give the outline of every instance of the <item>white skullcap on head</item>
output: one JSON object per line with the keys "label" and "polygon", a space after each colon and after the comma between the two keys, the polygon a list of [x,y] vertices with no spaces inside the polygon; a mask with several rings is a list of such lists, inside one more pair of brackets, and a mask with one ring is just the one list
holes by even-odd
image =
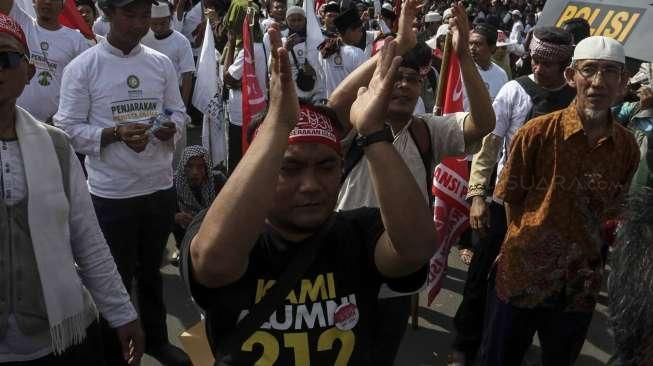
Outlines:
{"label": "white skullcap on head", "polygon": [[445,19],[453,16],[453,12],[451,8],[447,8],[443,13],[443,19]]}
{"label": "white skullcap on head", "polygon": [[169,6],[167,2],[161,2],[157,4],[153,4],[151,10],[151,18],[161,18],[170,17],[171,15]]}
{"label": "white skullcap on head", "polygon": [[617,62],[625,65],[625,53],[623,45],[612,38],[603,36],[592,36],[584,39],[577,44],[574,51],[572,59],[573,61],[590,59],[597,60],[604,60]]}
{"label": "white skullcap on head", "polygon": [[305,13],[305,12],[302,7],[296,6],[292,6],[288,8],[286,13],[286,17],[288,17],[291,15],[298,14],[304,17],[306,16]]}
{"label": "white skullcap on head", "polygon": [[389,3],[385,2],[382,6],[383,9],[388,10],[394,12],[394,10],[393,6]]}
{"label": "white skullcap on head", "polygon": [[511,11],[510,10],[510,14],[521,17],[522,15],[520,11],[516,9]]}
{"label": "white skullcap on head", "polygon": [[428,23],[441,21],[443,19],[441,15],[439,13],[435,12],[430,12],[425,15],[424,22]]}
{"label": "white skullcap on head", "polygon": [[447,24],[444,24],[440,25],[436,33],[435,39],[439,38],[442,35],[446,35],[449,31],[449,25]]}

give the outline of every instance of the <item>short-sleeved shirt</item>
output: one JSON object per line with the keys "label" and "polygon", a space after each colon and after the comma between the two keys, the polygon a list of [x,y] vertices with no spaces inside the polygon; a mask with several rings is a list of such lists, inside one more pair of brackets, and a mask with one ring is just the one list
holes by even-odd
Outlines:
{"label": "short-sleeved shirt", "polygon": [[[420,116],[426,123],[430,133],[432,153],[432,164],[431,171],[427,172],[418,148],[410,134],[409,128],[411,121],[399,131],[395,131],[395,138],[393,144],[418,183],[423,196],[426,202],[429,197],[426,184],[427,176],[432,176],[434,167],[444,158],[448,156],[458,156],[475,153],[480,149],[480,143],[469,144],[465,142],[463,131],[467,113],[455,113],[441,117],[428,114]],[[360,207],[379,207],[378,201],[376,197],[366,157],[364,157],[355,165],[344,181],[340,190],[336,210],[342,210],[354,209]],[[356,133],[352,130],[342,143],[343,151],[347,151]]]}
{"label": "short-sleeved shirt", "polygon": [[326,93],[328,98],[343,80],[364,62],[366,61],[367,57],[364,53],[364,51],[357,47],[348,45],[343,45],[339,51],[326,58],[319,54],[319,58],[321,66],[324,71],[325,77]]}
{"label": "short-sleeved shirt", "polygon": [[[371,334],[377,303],[377,296],[381,283],[387,283],[398,291],[410,291],[420,287],[426,277],[426,267],[406,277],[394,279],[385,278],[377,270],[374,259],[375,245],[384,230],[379,209],[364,208],[356,210],[336,213],[334,222],[321,243],[314,262],[284,301],[264,324],[243,343],[240,352],[222,357],[220,365],[250,365],[259,364],[282,365],[370,365],[371,349]],[[182,273],[197,304],[208,313],[207,319],[218,353],[225,354],[222,340],[234,331],[238,323],[282,274],[301,245],[306,245],[310,239],[297,243],[287,242],[270,228],[259,237],[250,255],[247,271],[238,281],[220,288],[207,288],[198,283],[192,276],[189,242],[198,230],[202,216],[189,226],[182,252]],[[337,325],[336,308],[344,304],[355,304],[360,314],[352,329]]]}
{"label": "short-sleeved shirt", "polygon": [[609,135],[591,146],[583,130],[574,101],[568,108],[539,117],[528,122],[515,134],[508,160],[495,191],[496,198],[510,204],[517,218],[510,222],[498,262],[496,281],[497,294],[501,299],[519,307],[556,306],[571,311],[592,311],[601,285],[602,273],[600,226],[605,220],[614,216],[638,163],[639,157],[638,148],[632,133],[617,123],[611,122]]}
{"label": "short-sleeved shirt", "polygon": [[166,37],[161,39],[157,38],[151,30],[141,39],[141,43],[168,56],[175,67],[180,84],[182,81],[182,74],[195,71],[195,63],[191,46],[190,41],[179,32],[174,30]]}

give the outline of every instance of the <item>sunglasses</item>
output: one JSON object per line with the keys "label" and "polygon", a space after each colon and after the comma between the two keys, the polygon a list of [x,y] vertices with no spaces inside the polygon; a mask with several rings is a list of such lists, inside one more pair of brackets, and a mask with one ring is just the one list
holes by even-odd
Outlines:
{"label": "sunglasses", "polygon": [[0,53],[0,69],[13,69],[19,66],[20,62],[24,59],[28,62],[27,56],[23,53],[11,51],[4,51]]}

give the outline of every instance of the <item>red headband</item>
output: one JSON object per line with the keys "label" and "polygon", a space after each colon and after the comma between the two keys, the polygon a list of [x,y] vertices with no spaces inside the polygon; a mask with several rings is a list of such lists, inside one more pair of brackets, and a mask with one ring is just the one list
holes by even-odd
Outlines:
{"label": "red headband", "polygon": [[330,147],[340,154],[341,152],[339,139],[335,127],[337,122],[322,112],[310,105],[301,104],[298,121],[295,127],[290,133],[288,140],[288,144],[294,144],[307,142],[312,143],[320,143]]}
{"label": "red headband", "polygon": [[0,33],[5,33],[11,36],[20,42],[24,46],[26,51],[29,52],[27,43],[26,38],[23,31],[18,23],[12,18],[4,14],[0,13]]}

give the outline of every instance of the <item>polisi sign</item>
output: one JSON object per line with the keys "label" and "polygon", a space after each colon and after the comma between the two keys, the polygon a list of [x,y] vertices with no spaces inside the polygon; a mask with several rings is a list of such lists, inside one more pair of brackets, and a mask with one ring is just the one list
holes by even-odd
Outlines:
{"label": "polisi sign", "polygon": [[564,22],[573,18],[583,18],[587,20],[590,25],[590,34],[610,37],[624,43],[630,35],[646,10],[641,8],[617,6],[596,3],[574,2],[568,2],[555,24],[557,27],[561,27]]}

